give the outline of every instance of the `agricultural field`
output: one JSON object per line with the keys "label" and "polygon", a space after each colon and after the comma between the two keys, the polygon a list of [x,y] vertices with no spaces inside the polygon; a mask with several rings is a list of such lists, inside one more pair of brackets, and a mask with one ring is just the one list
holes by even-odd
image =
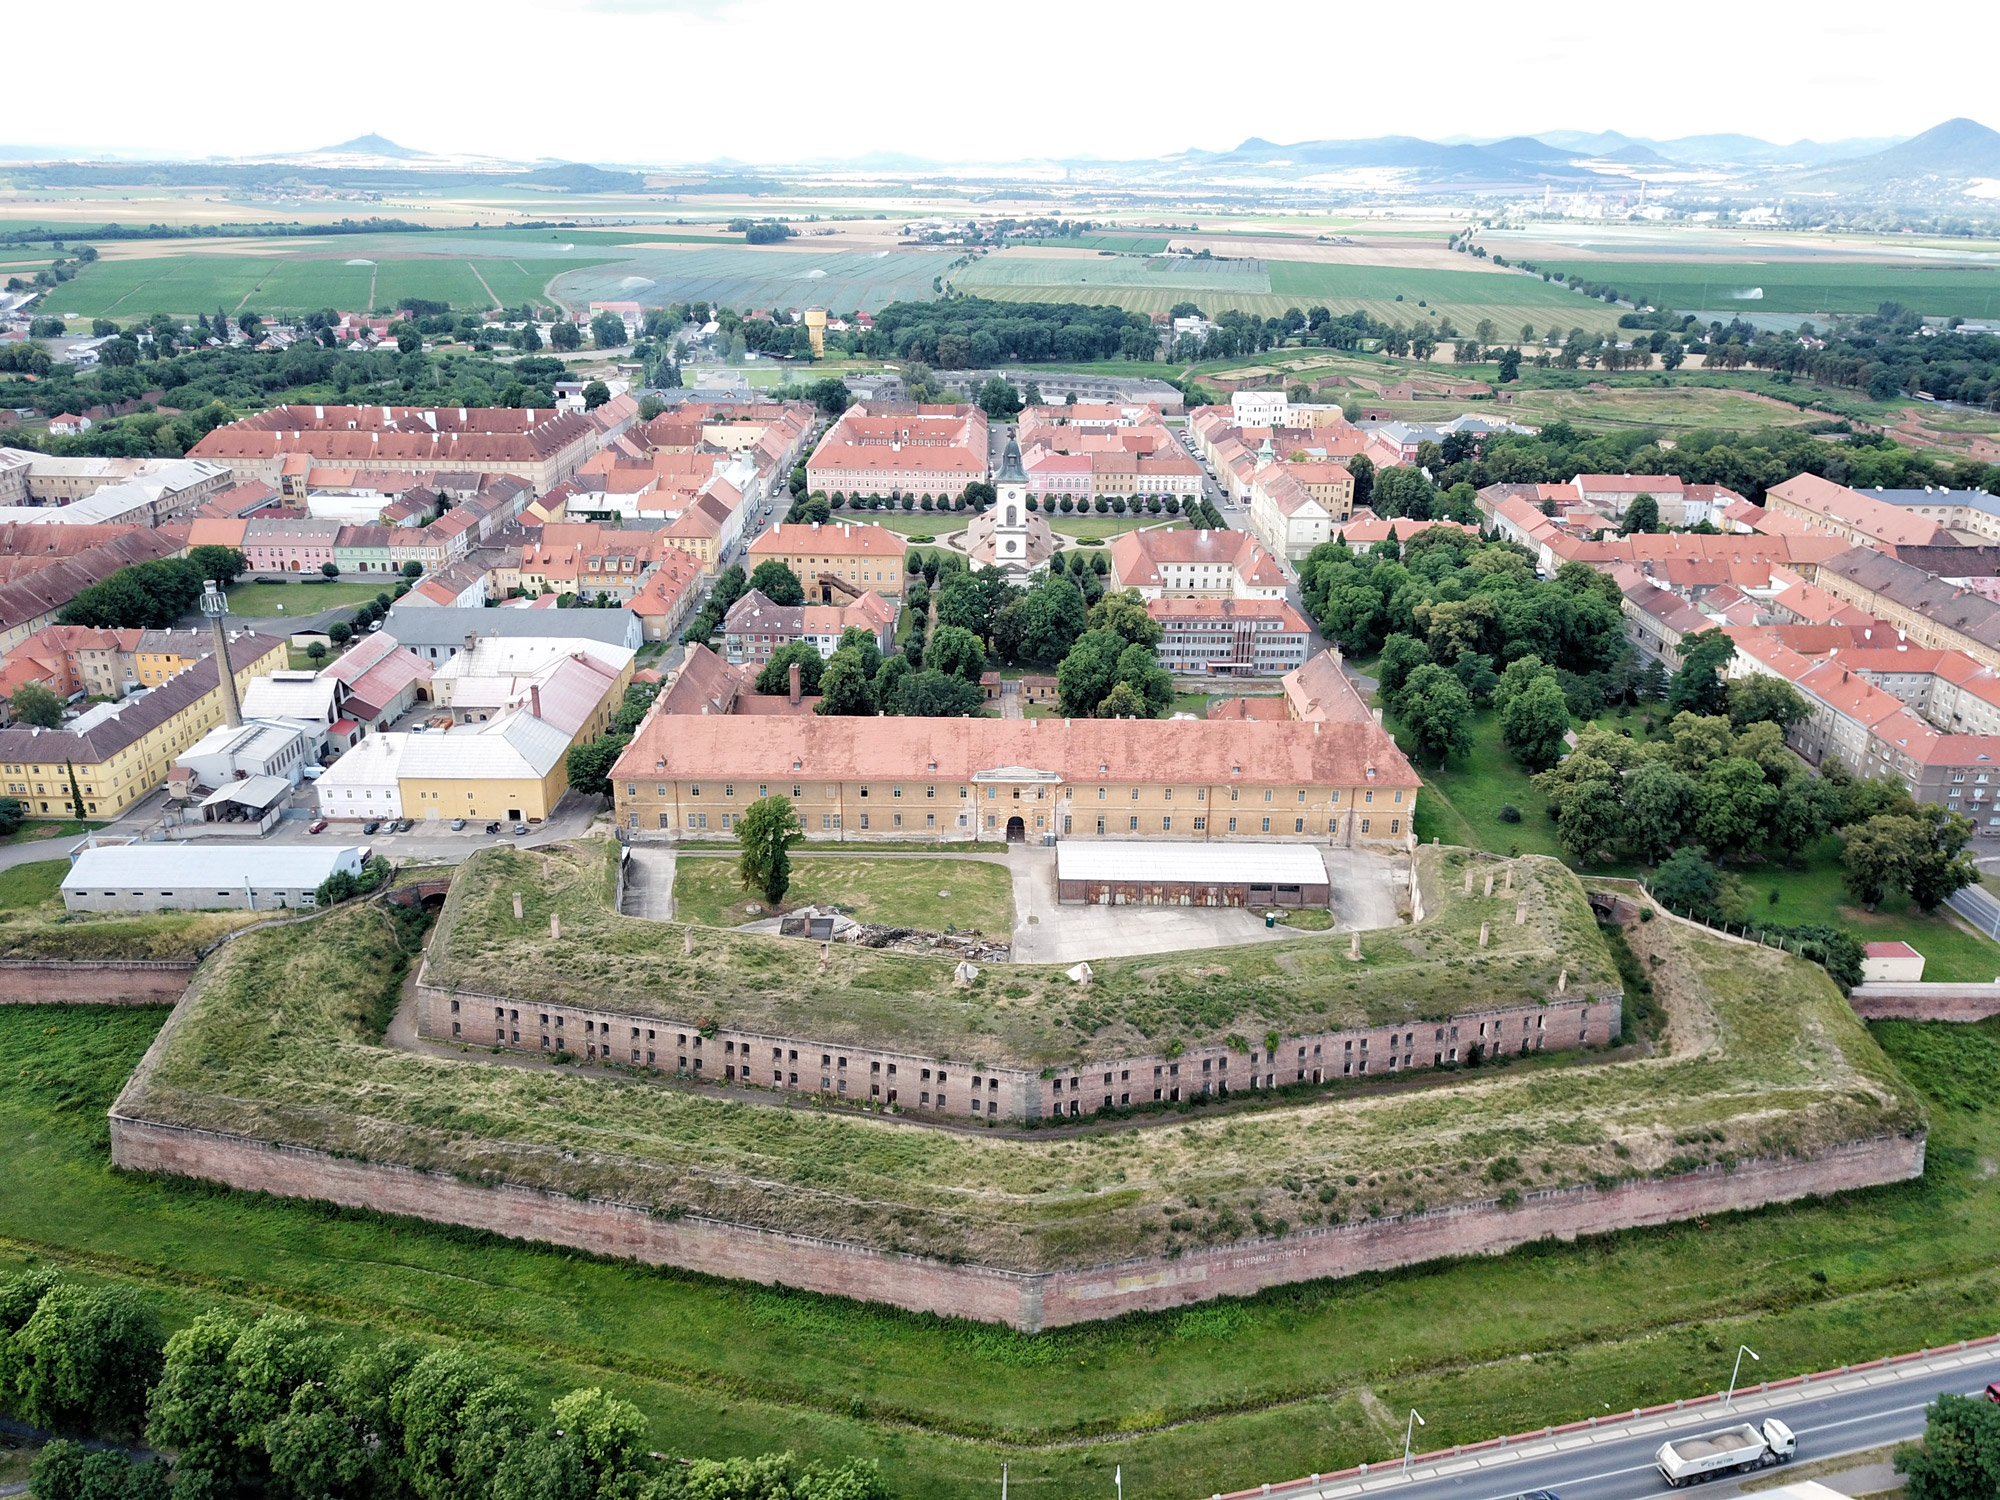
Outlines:
{"label": "agricultural field", "polygon": [[467,312],[531,302],[549,303],[544,287],[561,272],[595,263],[584,259],[498,258],[494,259],[372,258],[364,246],[352,246],[350,256],[272,255],[261,241],[258,255],[166,254],[135,258],[104,258],[86,267],[44,299],[55,316],[135,321],[160,313],[188,319],[199,313],[256,311],[269,317],[326,309],[355,310],[392,306],[411,297],[447,302]]}
{"label": "agricultural field", "polygon": [[957,256],[941,251],[826,252],[741,246],[650,250],[634,246],[623,259],[558,275],[552,294],[567,305],[582,306],[593,300],[635,300],[649,306],[696,300],[737,308],[785,308],[819,304],[835,311],[876,310],[896,300],[925,300],[934,295],[932,283]]}
{"label": "agricultural field", "polygon": [[1662,261],[1553,259],[1536,263],[1591,281],[1613,286],[1628,300],[1638,297],[1662,308],[1724,317],[1737,310],[1747,315],[1859,314],[1873,312],[1883,302],[1897,301],[1921,315],[1980,319],[2000,315],[2000,265],[1945,262],[1898,262],[1740,260],[1693,255],[1684,260]]}
{"label": "agricultural field", "polygon": [[[932,930],[972,930],[1004,941],[1014,928],[1011,877],[1005,863],[983,859],[870,859],[864,856],[799,854],[792,857],[790,890],[775,909],[758,890],[746,890],[739,877],[735,855],[706,857],[683,851],[676,862],[673,895],[675,915],[684,922],[717,927],[735,926],[804,906],[837,906],[861,922]],[[5,902],[5,884],[0,882],[0,904]]]}
{"label": "agricultural field", "polygon": [[1524,324],[1574,326],[1596,331],[1615,327],[1617,310],[1534,277],[1493,270],[1477,271],[1295,260],[1158,261],[1128,256],[1039,255],[1012,251],[986,257],[952,275],[953,287],[961,293],[1005,300],[1107,303],[1150,314],[1168,312],[1177,302],[1194,301],[1211,317],[1231,307],[1260,316],[1281,315],[1287,308],[1323,305],[1338,314],[1362,309],[1372,317],[1410,327],[1423,318],[1449,319],[1466,331],[1488,317],[1510,336]]}

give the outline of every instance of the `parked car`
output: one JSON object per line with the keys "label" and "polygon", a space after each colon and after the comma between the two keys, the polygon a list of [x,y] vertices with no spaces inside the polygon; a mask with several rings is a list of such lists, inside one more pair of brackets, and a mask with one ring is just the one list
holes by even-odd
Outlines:
{"label": "parked car", "polygon": [[307,832],[312,835],[316,835],[324,831],[328,826],[328,819],[320,818],[313,821],[309,826]]}
{"label": "parked car", "polygon": [[371,820],[363,824],[362,832],[366,835],[375,835],[381,826],[379,820]]}
{"label": "parked car", "polygon": [[414,825],[412,820],[408,818],[403,818],[396,821],[391,831],[401,833],[409,832]]}
{"label": "parked car", "polygon": [[1985,1389],[1986,1399],[2000,1405],[2000,1380],[1988,1384]]}
{"label": "parked car", "polygon": [[490,835],[497,834],[501,831],[500,821],[494,820],[488,822],[485,827],[485,832]]}
{"label": "parked car", "polygon": [[529,831],[528,825],[524,822],[517,822],[514,827],[513,834],[516,838],[526,836]]}
{"label": "parked car", "polygon": [[451,831],[463,831],[467,826],[465,818],[456,818],[451,821],[450,825]]}

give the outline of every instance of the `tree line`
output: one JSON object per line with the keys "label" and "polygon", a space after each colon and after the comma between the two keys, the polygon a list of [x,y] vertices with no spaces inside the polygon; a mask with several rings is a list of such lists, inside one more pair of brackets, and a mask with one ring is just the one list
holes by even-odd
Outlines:
{"label": "tree line", "polygon": [[1548,423],[1535,434],[1499,433],[1482,438],[1455,433],[1440,443],[1420,443],[1416,466],[1429,469],[1437,487],[1448,491],[1462,482],[1477,490],[1494,483],[1565,483],[1579,473],[1669,474],[1689,483],[1723,485],[1758,503],[1769,487],[1806,472],[1855,488],[1944,486],[2000,489],[2000,466],[1904,448],[1883,434],[1849,433],[1845,422],[1827,420],[1823,432],[1791,427],[1748,430],[1696,429],[1678,436],[1671,448],[1662,448],[1651,430],[1595,431],[1563,421]]}
{"label": "tree line", "polygon": [[1003,362],[1066,362],[1108,359],[1153,360],[1159,342],[1149,317],[1113,306],[996,301],[974,297],[951,297],[938,302],[893,302],[875,315],[874,326],[858,336],[855,351],[871,358],[898,358],[921,361],[940,369],[980,368]]}
{"label": "tree line", "polygon": [[58,614],[58,623],[99,628],[167,629],[197,607],[207,579],[228,586],[248,568],[247,557],[237,548],[204,544],[190,549],[187,556],[156,559],[124,567],[78,593]]}
{"label": "tree line", "polygon": [[167,1338],[152,1312],[126,1287],[87,1288],[40,1268],[0,1282],[0,1409],[36,1427],[67,1435],[142,1439],[163,1456],[136,1462],[121,1449],[93,1450],[65,1437],[45,1446],[30,1477],[37,1500],[220,1500],[259,1495],[284,1500],[886,1500],[887,1491],[873,1463],[801,1464],[788,1453],[724,1460],[678,1458],[650,1450],[647,1419],[635,1406],[596,1387],[575,1389],[542,1403],[516,1381],[458,1346],[428,1347],[400,1338],[369,1344],[317,1331],[300,1316],[271,1314],[251,1321],[223,1311],[206,1311]]}

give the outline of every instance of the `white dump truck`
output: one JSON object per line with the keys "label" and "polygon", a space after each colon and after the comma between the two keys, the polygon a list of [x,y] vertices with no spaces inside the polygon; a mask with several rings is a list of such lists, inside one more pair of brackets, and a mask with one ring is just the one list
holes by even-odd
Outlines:
{"label": "white dump truck", "polygon": [[1797,1436],[1782,1422],[1772,1417],[1758,1426],[1749,1423],[1663,1443],[1656,1453],[1656,1464],[1670,1486],[1676,1487],[1789,1461],[1796,1454]]}

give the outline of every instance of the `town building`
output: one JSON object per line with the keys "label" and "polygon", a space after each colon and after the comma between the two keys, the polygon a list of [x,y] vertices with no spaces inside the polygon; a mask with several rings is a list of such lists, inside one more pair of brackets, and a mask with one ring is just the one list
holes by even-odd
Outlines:
{"label": "town building", "polygon": [[898,412],[872,416],[869,406],[858,404],[849,408],[828,430],[806,464],[809,490],[845,496],[924,496],[949,498],[960,496],[967,484],[988,479],[988,423],[982,410],[967,406],[922,407],[913,413]]}
{"label": "town building", "polygon": [[1137,590],[1144,599],[1209,597],[1251,600],[1283,600],[1287,583],[1280,564],[1256,537],[1231,529],[1137,529],[1116,537],[1110,548],[1110,587]]}
{"label": "town building", "polygon": [[39,630],[56,623],[57,616],[81,592],[123,568],[175,555],[182,550],[187,532],[179,527],[145,529],[133,527],[43,527],[0,524],[0,654],[12,651]]}
{"label": "town building", "polygon": [[1909,641],[1917,646],[1960,650],[1988,667],[2000,669],[2000,602],[1866,546],[1857,546],[1820,564],[1814,580],[1828,594],[1905,633]]}
{"label": "town building", "polygon": [[1768,532],[1802,532],[1833,537],[1858,547],[1879,548],[1901,545],[1944,545],[1954,541],[1944,526],[1915,509],[1886,502],[1812,474],[1801,474],[1768,488],[1763,503],[1766,514],[1761,528]]}
{"label": "town building", "polygon": [[[133,525],[152,527],[191,517],[203,503],[230,488],[231,474],[225,466],[191,459],[169,460],[57,459],[37,454],[24,475],[25,503],[0,504],[0,524]],[[92,484],[100,469],[115,465],[132,469],[127,477]],[[63,473],[50,477],[46,471],[59,465]],[[0,450],[0,457],[17,450]]]}
{"label": "town building", "polygon": [[384,630],[412,655],[434,666],[483,639],[580,638],[637,651],[645,642],[639,618],[626,608],[568,610],[516,608],[406,608],[403,601],[397,601],[384,624]]}
{"label": "town building", "polygon": [[838,605],[778,606],[760,591],[752,588],[739,598],[726,614],[723,622],[724,658],[732,665],[749,665],[754,671],[784,646],[801,639],[814,645],[824,660],[832,657],[849,627],[865,630],[885,655],[893,649],[898,608],[873,591]]}
{"label": "town building", "polygon": [[280,486],[287,460],[302,457],[309,463],[375,470],[401,469],[430,473],[511,475],[540,494],[569,478],[581,462],[605,443],[605,432],[591,414],[558,412],[550,408],[418,408],[414,407],[283,405],[210,431],[188,456],[227,465],[237,477]]}
{"label": "town building", "polygon": [[1898,507],[1917,517],[1928,520],[1956,535],[1989,542],[2000,540],[2000,496],[1980,489],[1953,489],[1937,487],[1887,489],[1872,487],[1855,491],[1868,499]]}
{"label": "town building", "polygon": [[340,700],[340,716],[366,732],[397,720],[418,702],[430,699],[432,664],[402,647],[396,637],[386,632],[371,632],[361,637],[320,671],[321,676],[339,682],[345,690]]}
{"label": "town building", "polygon": [[1419,779],[1386,731],[1376,724],[1331,721],[1240,724],[1203,720],[911,719],[665,714],[655,707],[615,766],[613,791],[617,818],[626,830],[686,839],[730,837],[740,814],[762,796],[783,795],[793,802],[807,838],[1047,840],[1067,837],[1195,841],[1272,839],[1407,848]]}
{"label": "town building", "polygon": [[337,872],[359,877],[365,851],[355,847],[311,843],[303,845],[247,845],[239,843],[101,843],[95,841],[76,852],[61,885],[65,906],[72,912],[138,912],[173,909],[228,909],[279,910],[314,907],[317,888]]}
{"label": "town building", "polygon": [[[0,730],[0,784],[34,816],[74,816],[107,821],[117,818],[160,785],[177,758],[227,716],[216,661],[212,654],[190,664],[159,685],[111,703],[98,703],[57,730],[18,725]],[[286,665],[286,644],[275,638],[246,633],[232,636],[227,647],[239,697],[251,680]]]}
{"label": "town building", "polygon": [[838,594],[852,599],[871,591],[900,602],[903,595],[906,543],[900,534],[880,526],[833,522],[825,523],[778,523],[757,537],[748,550],[746,572],[772,559],[783,563],[803,584],[808,598],[831,604]]}
{"label": "town building", "polygon": [[368,735],[324,772],[314,786],[321,814],[331,819],[413,818],[431,820],[541,821],[549,817],[567,787],[566,758],[573,737],[523,707],[494,720],[445,731],[417,732],[387,731]]}
{"label": "town building", "polygon": [[1145,607],[1165,633],[1157,649],[1160,665],[1170,672],[1230,676],[1280,676],[1305,664],[1312,628],[1298,612],[1281,600],[1206,597],[1150,598]]}

